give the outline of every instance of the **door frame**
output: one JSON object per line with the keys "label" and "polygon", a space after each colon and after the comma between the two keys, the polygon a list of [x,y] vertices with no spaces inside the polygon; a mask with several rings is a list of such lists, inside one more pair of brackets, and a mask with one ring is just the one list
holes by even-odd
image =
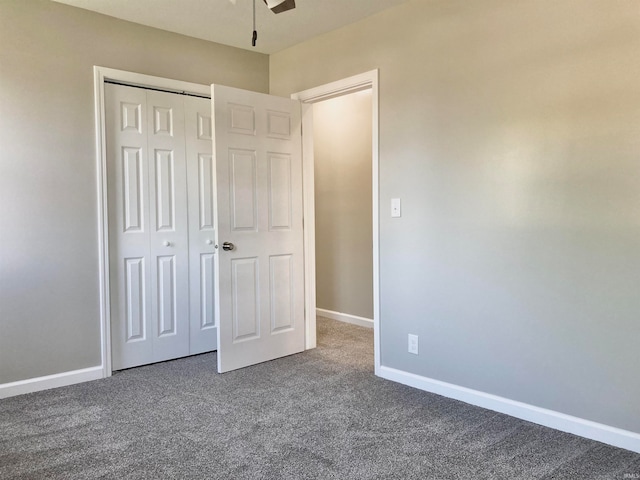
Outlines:
{"label": "door frame", "polygon": [[[305,282],[305,349],[316,348],[315,235],[313,135],[312,103],[363,90],[372,89],[372,148],[373,256],[374,341],[375,371],[377,376],[380,368],[379,281],[379,119],[378,68],[367,72],[293,94],[290,98],[300,100],[302,109],[303,181],[304,249]],[[98,263],[101,364],[103,379],[112,375],[111,354],[111,321],[109,275],[109,229],[108,224],[106,135],[105,118],[104,83],[109,80],[132,86],[148,87],[181,94],[187,93],[207,97],[211,96],[211,86],[159,77],[94,65],[94,86],[96,169],[98,220]]]}
{"label": "door frame", "polygon": [[381,363],[380,348],[379,247],[379,68],[292,94],[290,98],[301,101],[302,107],[303,188],[305,272],[305,349],[316,348],[316,287],[315,254],[315,208],[313,130],[313,104],[325,100],[356,92],[370,89],[372,93],[372,178],[373,278],[374,365],[375,374],[379,375]]}
{"label": "door frame", "polygon": [[98,66],[93,66],[94,80],[96,168],[98,219],[98,265],[99,287],[99,307],[101,346],[101,365],[103,379],[112,375],[111,350],[111,324],[109,270],[109,228],[108,224],[106,136],[104,90],[105,81],[109,80],[131,86],[147,87],[180,94],[186,93],[200,96],[211,97],[211,85],[203,85]]}

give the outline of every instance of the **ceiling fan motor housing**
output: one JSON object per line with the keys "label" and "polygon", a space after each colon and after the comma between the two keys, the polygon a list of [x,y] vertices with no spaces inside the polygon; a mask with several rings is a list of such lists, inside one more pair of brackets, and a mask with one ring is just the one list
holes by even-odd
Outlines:
{"label": "ceiling fan motor housing", "polygon": [[265,4],[276,14],[286,11],[290,10],[296,7],[295,0],[264,0]]}

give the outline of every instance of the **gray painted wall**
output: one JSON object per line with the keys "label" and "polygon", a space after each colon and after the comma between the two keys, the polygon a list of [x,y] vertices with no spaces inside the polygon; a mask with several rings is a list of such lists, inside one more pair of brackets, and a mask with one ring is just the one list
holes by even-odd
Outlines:
{"label": "gray painted wall", "polygon": [[371,90],[322,101],[313,105],[315,182],[316,270],[316,300],[318,308],[373,319],[372,208],[372,115]]}
{"label": "gray painted wall", "polygon": [[0,383],[4,383],[100,365],[100,351],[97,228],[97,199],[92,66],[97,65],[204,84],[219,83],[262,92],[268,91],[268,60],[267,56],[145,27],[48,1],[36,0],[0,0]]}
{"label": "gray painted wall", "polygon": [[[640,336],[640,158],[640,4],[634,0],[416,0],[270,56],[270,92],[284,95],[380,67],[381,364],[640,433],[640,376],[637,369],[637,347]],[[403,218],[390,219],[388,204],[396,195],[403,200]],[[407,333],[420,335],[420,356],[407,354]]]}

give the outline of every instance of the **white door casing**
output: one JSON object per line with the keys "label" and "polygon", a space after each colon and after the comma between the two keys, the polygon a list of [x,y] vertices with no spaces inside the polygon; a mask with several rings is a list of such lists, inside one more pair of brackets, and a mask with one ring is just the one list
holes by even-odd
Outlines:
{"label": "white door casing", "polygon": [[[305,346],[304,313],[304,284],[301,134],[299,101],[215,85],[211,85],[214,122],[214,153],[216,160],[219,257],[219,284],[218,369],[220,373],[303,351]],[[222,247],[225,242],[232,243],[236,248],[226,252]]]}
{"label": "white door casing", "polygon": [[[202,259],[214,261],[215,245],[203,239],[204,234],[214,239],[212,212],[213,179],[198,164],[211,164],[211,129],[210,104],[208,100],[118,85],[105,85],[105,93],[109,219],[112,368],[117,370],[216,349],[214,307],[213,266]],[[187,173],[194,183],[201,185],[187,196]],[[204,218],[205,222],[189,222],[188,212],[194,217]],[[194,308],[194,297],[198,301],[198,308]]]}
{"label": "white door casing", "polygon": [[381,364],[380,305],[380,282],[379,259],[380,254],[379,231],[379,87],[379,71],[376,69],[306,90],[291,95],[291,98],[302,102],[303,147],[305,242],[305,302],[306,348],[311,349],[316,347],[315,249],[314,171],[313,124],[313,111],[312,104],[343,95],[367,89],[372,90],[372,176],[373,274],[373,284],[374,360],[375,375],[380,375]]}

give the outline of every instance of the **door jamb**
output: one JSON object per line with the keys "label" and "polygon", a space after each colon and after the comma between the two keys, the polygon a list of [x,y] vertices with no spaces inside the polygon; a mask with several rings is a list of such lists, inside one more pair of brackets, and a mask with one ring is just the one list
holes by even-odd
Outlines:
{"label": "door jamb", "polygon": [[98,260],[99,282],[99,305],[101,348],[101,365],[103,379],[112,375],[111,352],[111,329],[109,275],[108,209],[107,196],[105,107],[104,98],[104,85],[106,80],[112,80],[132,86],[149,87],[177,93],[189,93],[208,97],[211,93],[210,86],[125,71],[98,66],[93,66],[95,114],[97,194],[98,216]]}
{"label": "door jamb", "polygon": [[315,348],[317,343],[316,336],[315,236],[314,173],[313,128],[312,104],[318,102],[347,94],[369,89],[372,91],[372,212],[373,242],[373,304],[374,338],[374,356],[375,374],[379,375],[381,362],[380,353],[380,326],[379,271],[379,87],[379,70],[375,69],[370,71],[293,94],[290,98],[301,101],[302,107],[303,185],[305,290],[305,349]]}

